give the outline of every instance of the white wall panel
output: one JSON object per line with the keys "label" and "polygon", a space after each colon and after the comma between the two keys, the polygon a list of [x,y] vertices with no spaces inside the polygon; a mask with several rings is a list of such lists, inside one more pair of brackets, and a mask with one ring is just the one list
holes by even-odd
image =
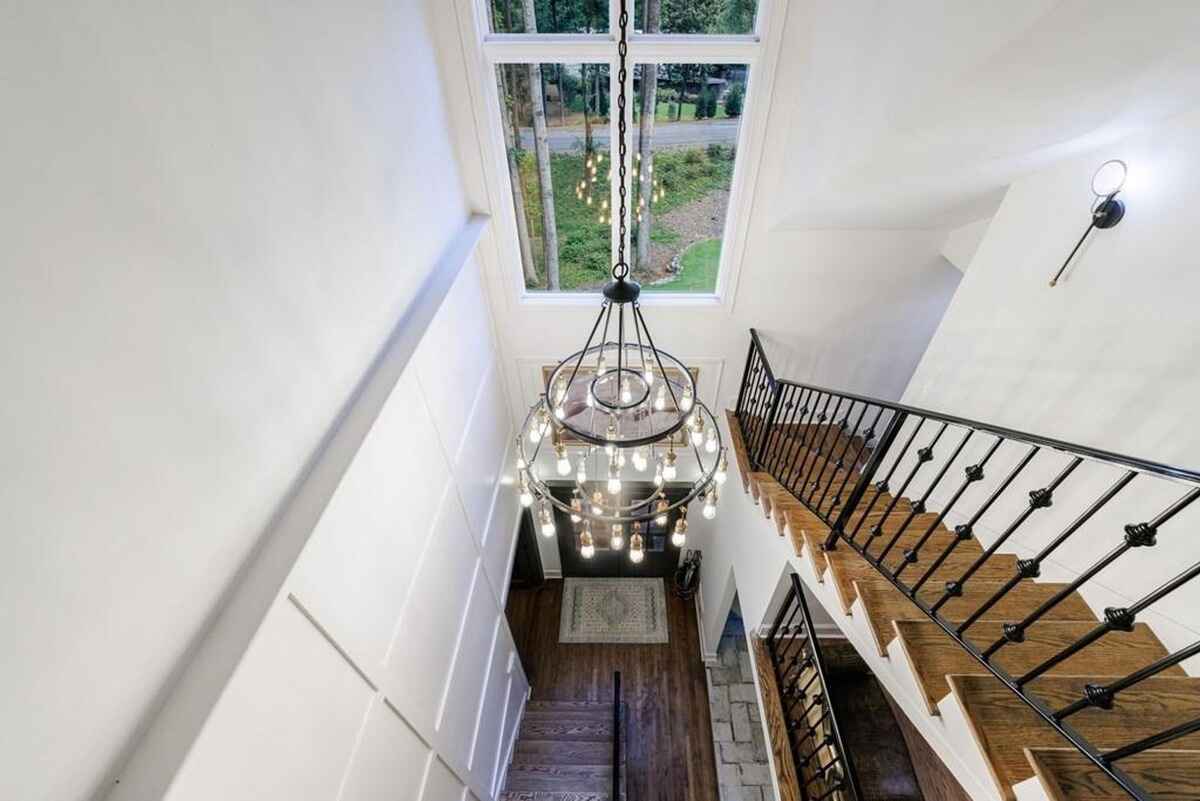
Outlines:
{"label": "white wall panel", "polygon": [[382,665],[430,531],[424,523],[435,519],[450,476],[417,385],[409,371],[397,385],[322,516],[294,571],[292,592],[335,638],[360,658]]}
{"label": "white wall panel", "polygon": [[497,770],[494,782],[494,788],[498,793],[505,774],[505,767],[511,755],[511,751],[527,698],[529,688],[521,671],[512,669],[518,661],[515,651],[510,651],[509,664],[510,679],[507,703],[497,757]]}
{"label": "white wall panel", "polygon": [[509,681],[508,671],[511,648],[506,626],[501,624],[498,628],[496,640],[492,653],[484,697],[470,765],[471,772],[484,788],[491,788],[495,777],[495,760],[501,736]]}
{"label": "white wall panel", "polygon": [[478,388],[496,360],[489,315],[478,266],[473,260],[465,266],[414,355],[413,363],[451,460],[456,460],[466,439],[468,424]]}
{"label": "white wall panel", "polygon": [[479,560],[456,494],[448,490],[444,496],[436,527],[420,564],[418,575],[400,621],[388,660],[388,672],[393,679],[398,709],[421,730],[430,731],[434,729],[448,679],[453,657]]}
{"label": "white wall panel", "polygon": [[419,797],[432,751],[392,708],[381,699],[377,699],[370,710],[359,745],[356,751],[339,801],[402,801]]}
{"label": "white wall panel", "polygon": [[327,801],[336,796],[374,691],[291,602],[282,598],[272,608],[166,796],[169,801],[261,801],[268,799]]}
{"label": "white wall panel", "polygon": [[483,572],[479,571],[472,592],[465,623],[462,632],[438,729],[438,741],[457,763],[465,766],[470,764],[472,743],[479,715],[480,703],[487,678],[484,671],[489,662],[501,611],[498,607]]}
{"label": "white wall panel", "polygon": [[421,796],[421,801],[460,801],[466,787],[441,760],[435,758],[430,768],[424,791]]}
{"label": "white wall panel", "polygon": [[494,494],[503,468],[502,464],[510,436],[511,423],[498,369],[492,368],[484,381],[469,424],[468,435],[454,468],[454,472],[470,524],[477,537],[477,541],[482,542],[486,531]]}
{"label": "white wall panel", "polygon": [[521,507],[513,486],[512,458],[506,457],[503,467],[503,473],[490,518],[483,553],[485,571],[491,587],[501,607],[504,605],[510,576],[509,570],[514,550]]}

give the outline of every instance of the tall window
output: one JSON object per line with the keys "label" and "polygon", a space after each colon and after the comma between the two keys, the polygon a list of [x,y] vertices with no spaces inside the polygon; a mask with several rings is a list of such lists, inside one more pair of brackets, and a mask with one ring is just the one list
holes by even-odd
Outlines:
{"label": "tall window", "polygon": [[[503,0],[483,0],[490,25],[483,52],[494,68],[500,120],[523,285],[530,292],[594,292],[608,280],[619,235],[613,217],[617,199],[612,143],[616,133],[618,0]],[[758,0],[632,0],[629,30],[629,194],[632,213],[627,248],[633,276],[648,292],[712,294],[718,291],[735,180],[743,113],[752,101],[750,77],[759,46],[756,25]]]}

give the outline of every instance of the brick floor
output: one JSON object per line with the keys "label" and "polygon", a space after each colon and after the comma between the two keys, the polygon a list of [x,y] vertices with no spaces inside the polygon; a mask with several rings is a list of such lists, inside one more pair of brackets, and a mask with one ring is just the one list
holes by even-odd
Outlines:
{"label": "brick floor", "polygon": [[740,610],[736,601],[717,648],[718,663],[709,667],[710,706],[717,749],[719,790],[721,801],[769,801],[773,798],[765,739],[761,730],[761,717]]}

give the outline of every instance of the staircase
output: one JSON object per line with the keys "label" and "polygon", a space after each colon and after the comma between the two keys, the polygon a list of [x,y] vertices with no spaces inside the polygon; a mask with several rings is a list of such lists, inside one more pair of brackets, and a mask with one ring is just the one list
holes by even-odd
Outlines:
{"label": "staircase", "polygon": [[[527,706],[500,801],[609,801],[613,795],[614,767],[618,773],[619,796],[624,797],[624,751],[618,738],[620,727],[615,721],[624,721],[624,715],[619,703],[583,701],[530,701]],[[620,753],[620,760],[614,761],[614,750]]]}
{"label": "staircase", "polygon": [[[1180,563],[1178,576],[1127,609],[1107,609],[1100,618],[1079,593],[1089,574],[1069,583],[1038,581],[1040,562],[1137,476],[1178,480],[1175,500],[1149,521],[1128,524],[1123,544],[1094,554],[1103,568],[1134,548],[1153,546],[1156,532],[1200,496],[1192,475],[1153,465],[870,399],[775,380],[760,344],[754,336],[737,412],[729,412],[731,438],[743,486],[774,525],[772,534],[787,537],[817,596],[867,634],[868,658],[886,659],[908,676],[931,717],[961,710],[969,736],[1002,799],[1045,798],[1055,801],[1103,801],[1132,798],[1154,801],[1200,800],[1200,678],[1188,676],[1180,664],[1200,653],[1200,643],[1171,652],[1136,615],[1200,575],[1200,568]],[[971,527],[1004,492],[1029,493],[1027,508],[1013,522],[1013,530],[1050,505],[1055,492],[1085,460],[1127,470],[1111,488],[1080,508],[1078,519],[1035,558],[1022,560],[999,549],[1008,533],[985,549]],[[987,462],[1002,445],[1020,445],[1028,456],[1005,463],[1006,479],[986,498],[979,492],[950,526],[948,512],[984,473]],[[1018,479],[1041,450],[1063,457],[1065,465],[1048,485],[1031,490]],[[960,456],[972,435],[991,445]]]}

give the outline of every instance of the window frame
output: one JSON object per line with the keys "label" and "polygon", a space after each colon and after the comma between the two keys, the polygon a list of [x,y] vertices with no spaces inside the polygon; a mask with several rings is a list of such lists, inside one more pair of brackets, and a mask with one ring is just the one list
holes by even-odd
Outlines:
{"label": "window frame", "polygon": [[[684,34],[641,34],[634,31],[632,9],[627,34],[629,67],[625,89],[628,97],[633,97],[634,66],[641,64],[735,64],[747,66],[746,94],[736,143],[738,159],[734,166],[728,209],[724,222],[716,285],[712,293],[660,292],[642,294],[646,305],[731,307],[751,213],[750,206],[761,160],[775,60],[781,38],[778,34],[786,0],[759,0],[753,33],[730,35]],[[490,204],[495,211],[493,219],[506,293],[520,305],[541,306],[594,305],[598,290],[529,290],[525,285],[517,232],[495,74],[499,64],[557,64],[604,63],[610,65],[610,81],[615,84],[618,73],[618,0],[609,0],[609,33],[563,34],[492,33],[487,0],[456,0],[470,22],[480,69],[473,101],[481,144]],[[617,159],[617,114],[609,115],[610,158]],[[626,159],[626,188],[632,197],[632,147]],[[617,250],[619,227],[614,220],[610,238],[610,262]],[[616,210],[620,202],[616,179],[610,183],[610,207]],[[628,129],[632,131],[633,102],[629,102],[625,112]],[[626,233],[626,252],[631,252],[631,225]],[[773,32],[769,46],[763,31]]]}

